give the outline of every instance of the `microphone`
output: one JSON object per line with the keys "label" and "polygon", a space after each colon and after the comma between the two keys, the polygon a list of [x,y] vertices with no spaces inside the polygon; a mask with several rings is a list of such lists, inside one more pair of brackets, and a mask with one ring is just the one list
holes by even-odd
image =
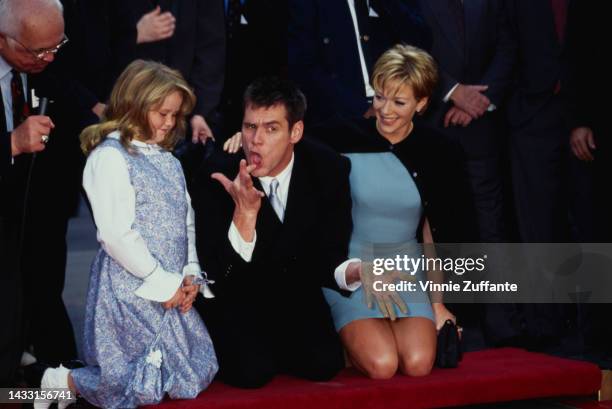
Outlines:
{"label": "microphone", "polygon": [[48,107],[49,101],[48,97],[41,97],[39,101],[39,115],[46,115],[46,112]]}
{"label": "microphone", "polygon": [[[48,97],[41,97],[39,101],[39,115],[43,115],[42,116],[46,115],[46,112],[48,107],[49,101]],[[42,143],[46,144],[49,140],[49,136],[47,135],[42,135],[41,138]]]}

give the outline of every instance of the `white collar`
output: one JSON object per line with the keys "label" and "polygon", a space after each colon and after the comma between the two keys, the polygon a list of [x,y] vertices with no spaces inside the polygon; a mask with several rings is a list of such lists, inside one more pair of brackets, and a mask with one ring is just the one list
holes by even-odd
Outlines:
{"label": "white collar", "polygon": [[294,152],[292,152],[291,160],[287,165],[280,173],[275,176],[269,176],[259,177],[259,179],[267,193],[269,193],[269,186],[273,179],[275,179],[279,182],[279,186],[285,191],[287,191],[286,187],[291,177],[293,167],[294,163]]}
{"label": "white collar", "polygon": [[10,73],[13,68],[6,62],[2,56],[0,56],[0,79],[4,78],[8,73]]}
{"label": "white collar", "polygon": [[[156,144],[151,144],[133,139],[130,143],[132,145],[140,149],[140,150],[149,151],[153,151],[157,152],[162,150],[163,148]],[[117,129],[107,135],[107,137],[112,139],[119,140],[120,138],[120,133]]]}

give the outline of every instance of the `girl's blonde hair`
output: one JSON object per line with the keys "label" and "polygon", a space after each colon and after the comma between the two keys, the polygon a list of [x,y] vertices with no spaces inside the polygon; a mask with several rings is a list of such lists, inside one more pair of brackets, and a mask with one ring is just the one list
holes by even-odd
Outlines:
{"label": "girl's blonde hair", "polygon": [[424,98],[429,98],[433,94],[438,78],[437,66],[433,58],[426,52],[416,47],[402,44],[398,44],[386,51],[377,61],[374,67],[371,81],[373,88],[377,91],[384,91],[385,87],[391,84],[397,84],[398,88],[403,85],[407,85],[411,87],[417,101]]}
{"label": "girl's blonde hair", "polygon": [[186,127],[185,118],[192,110],[195,104],[195,95],[179,72],[159,63],[141,60],[135,60],[122,72],[114,86],[101,123],[87,127],[81,133],[80,138],[82,151],[87,155],[98,145],[103,141],[108,134],[116,130],[120,132],[120,142],[131,153],[130,142],[136,137],[143,141],[151,139],[154,135],[148,120],[148,113],[161,105],[166,97],[177,91],[182,95],[182,104],[176,118],[176,125],[159,145],[164,149],[172,150],[180,138],[184,135]]}

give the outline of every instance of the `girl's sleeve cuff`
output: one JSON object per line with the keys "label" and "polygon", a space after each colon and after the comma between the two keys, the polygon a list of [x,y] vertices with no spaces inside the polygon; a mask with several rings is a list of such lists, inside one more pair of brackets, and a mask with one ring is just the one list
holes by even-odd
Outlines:
{"label": "girl's sleeve cuff", "polygon": [[164,302],[171,299],[182,284],[183,280],[182,276],[176,273],[167,272],[158,266],[150,275],[145,278],[143,283],[135,292],[136,295],[145,299],[158,302]]}

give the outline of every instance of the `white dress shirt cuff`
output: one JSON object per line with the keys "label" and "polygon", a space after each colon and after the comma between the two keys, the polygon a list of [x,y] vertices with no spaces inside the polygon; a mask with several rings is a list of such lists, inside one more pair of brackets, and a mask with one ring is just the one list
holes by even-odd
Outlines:
{"label": "white dress shirt cuff", "polygon": [[235,252],[239,254],[245,262],[250,262],[251,260],[257,237],[257,233],[255,232],[253,240],[250,242],[248,242],[243,239],[233,221],[229,229],[228,234],[228,238]]}
{"label": "white dress shirt cuff", "polygon": [[203,278],[201,273],[202,271],[200,266],[198,262],[188,262],[188,263],[183,269],[182,273],[183,277],[191,276],[195,276],[199,278]]}
{"label": "white dress shirt cuff", "polygon": [[143,283],[135,292],[136,295],[145,299],[158,302],[164,302],[171,299],[182,284],[183,278],[180,274],[167,272],[158,265],[152,273],[144,279]]}
{"label": "white dress shirt cuff", "polygon": [[458,83],[457,82],[445,96],[443,99],[443,103],[444,101],[445,103],[449,101],[452,94],[455,90],[460,84]]}
{"label": "white dress shirt cuff", "polygon": [[357,281],[347,286],[346,279],[346,270],[349,264],[353,262],[361,262],[361,259],[357,258],[352,258],[347,260],[341,264],[335,269],[334,276],[337,283],[340,289],[350,291],[352,292],[356,290],[361,286],[361,282]]}

